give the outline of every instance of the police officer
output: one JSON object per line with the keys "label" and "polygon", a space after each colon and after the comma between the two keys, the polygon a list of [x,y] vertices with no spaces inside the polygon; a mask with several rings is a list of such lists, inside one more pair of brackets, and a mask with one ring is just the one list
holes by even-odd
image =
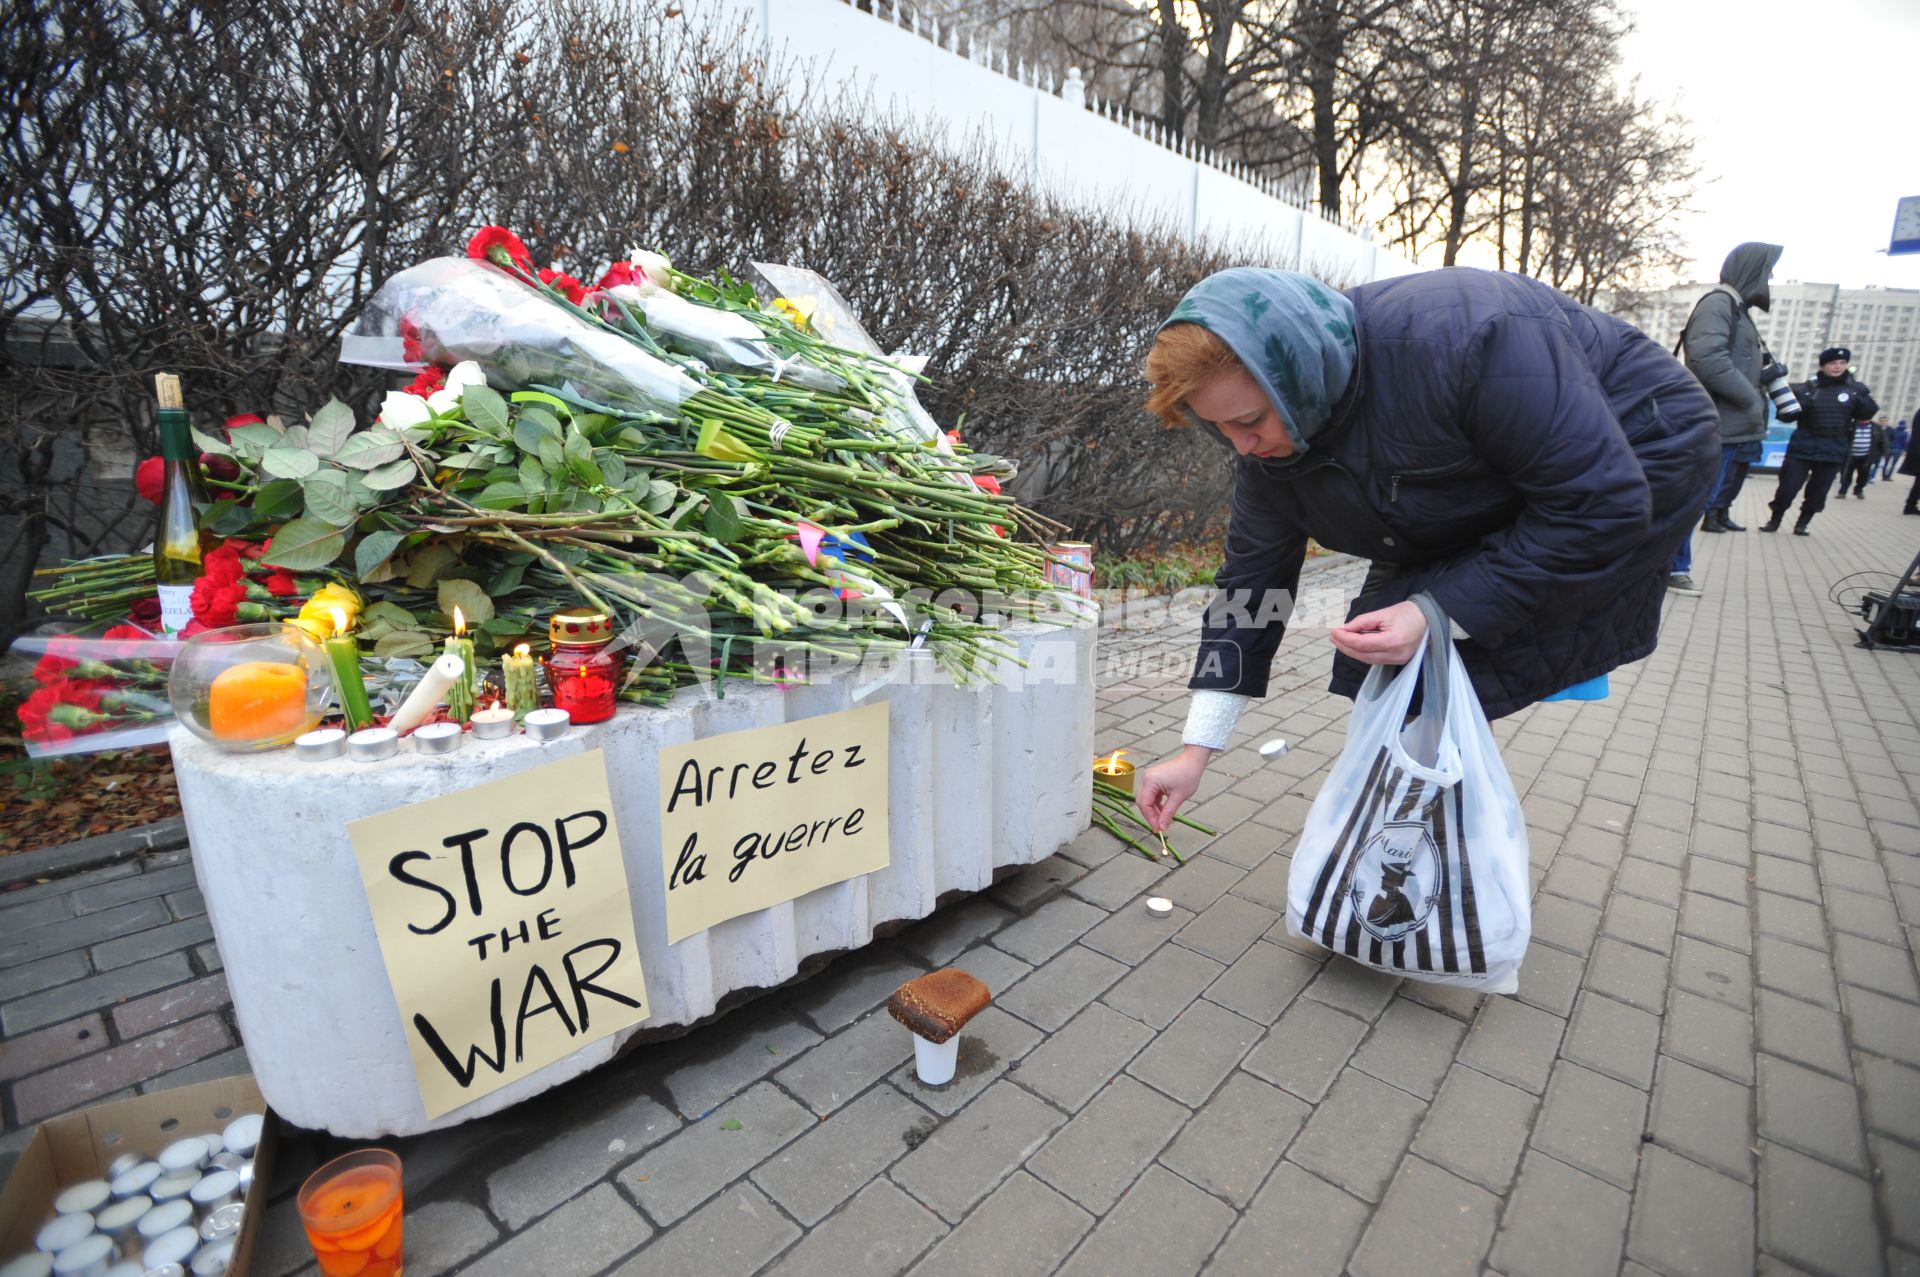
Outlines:
{"label": "police officer", "polygon": [[1851,452],[1856,423],[1871,421],[1879,410],[1867,387],[1853,379],[1849,370],[1852,355],[1847,348],[1835,346],[1821,351],[1816,378],[1791,387],[1803,410],[1787,446],[1774,496],[1769,505],[1772,517],[1760,529],[1765,532],[1777,532],[1784,514],[1805,486],[1806,492],[1794,530],[1795,535],[1806,536],[1812,517],[1824,508],[1829,491]]}

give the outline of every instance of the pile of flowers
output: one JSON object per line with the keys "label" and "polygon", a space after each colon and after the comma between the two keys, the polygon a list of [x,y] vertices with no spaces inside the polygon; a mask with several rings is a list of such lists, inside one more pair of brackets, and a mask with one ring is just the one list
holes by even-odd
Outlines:
{"label": "pile of flowers", "polygon": [[[338,401],[286,429],[258,418],[229,420],[223,437],[195,431],[216,499],[201,517],[227,539],[206,554],[193,599],[196,628],[298,616],[330,635],[329,609],[312,598],[330,587],[352,598],[353,633],[373,658],[427,656],[462,613],[483,656],[543,633],[551,611],[585,602],[611,610],[646,656],[625,694],[645,701],[716,672],[793,681],[812,663],[922,645],[956,678],[979,676],[1010,652],[994,617],[1057,614],[1063,602],[1045,587],[1046,543],[1065,531],[1016,504],[999,486],[1010,468],[935,426],[911,394],[915,374],[876,353],[830,342],[816,298],[761,300],[746,284],[687,276],[659,254],[634,251],[591,285],[535,263],[517,236],[493,226],[474,236],[465,258],[440,258],[402,272],[383,286],[343,345],[343,358],[412,375],[365,430]],[[138,577],[134,560],[75,566],[40,597],[51,606],[87,602]]]}

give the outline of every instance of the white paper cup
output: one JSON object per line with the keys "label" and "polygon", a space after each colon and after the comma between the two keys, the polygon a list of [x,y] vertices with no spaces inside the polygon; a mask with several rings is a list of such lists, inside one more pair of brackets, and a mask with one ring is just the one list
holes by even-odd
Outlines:
{"label": "white paper cup", "polygon": [[945,1042],[936,1044],[917,1034],[914,1035],[917,1077],[923,1084],[933,1086],[944,1085],[952,1080],[956,1071],[960,1034],[956,1033]]}

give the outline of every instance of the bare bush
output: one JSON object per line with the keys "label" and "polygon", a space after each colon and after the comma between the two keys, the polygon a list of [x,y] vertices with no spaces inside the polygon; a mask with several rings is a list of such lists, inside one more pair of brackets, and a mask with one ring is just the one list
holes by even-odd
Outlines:
{"label": "bare bush", "polygon": [[397,268],[460,248],[476,225],[496,221],[519,229],[540,259],[587,279],[631,245],[658,246],[690,270],[738,272],[750,258],[798,262],[833,278],[884,345],[930,356],[929,408],[977,444],[1021,463],[1020,495],[1120,555],[1193,534],[1220,516],[1225,458],[1189,433],[1164,431],[1141,411],[1139,365],[1156,325],[1188,286],[1229,261],[1225,249],[1192,246],[1166,225],[1086,214],[1006,180],[983,151],[812,87],[661,1],[614,7],[587,0],[269,0],[211,6],[180,0],[21,0],[0,21],[0,51],[14,88],[0,150],[0,512],[13,550],[0,571],[0,629],[15,630],[27,616],[23,592],[37,561],[134,548],[147,539],[151,514],[128,491],[129,462],[155,448],[148,386],[156,369],[182,371],[201,426],[242,410],[302,415],[333,394],[368,410],[384,379],[336,363],[338,340],[372,290]]}

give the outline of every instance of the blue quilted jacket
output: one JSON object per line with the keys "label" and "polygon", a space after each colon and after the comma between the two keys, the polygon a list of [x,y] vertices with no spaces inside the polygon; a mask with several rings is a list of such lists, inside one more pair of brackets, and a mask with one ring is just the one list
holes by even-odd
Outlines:
{"label": "blue quilted jacket", "polygon": [[[1270,610],[1230,606],[1235,591],[1295,591],[1308,540],[1374,561],[1351,617],[1429,591],[1470,638],[1459,648],[1489,717],[1498,717],[1652,652],[1673,552],[1700,516],[1719,460],[1716,407],[1683,365],[1632,327],[1523,276],[1468,269],[1448,269],[1351,288],[1359,355],[1351,382],[1307,448],[1290,458],[1237,460],[1220,597],[1208,610],[1192,687],[1263,695],[1284,625]],[[1274,351],[1252,319],[1237,333],[1232,322],[1208,323],[1249,364]],[[1337,655],[1331,690],[1351,696],[1365,677],[1366,666]]]}

